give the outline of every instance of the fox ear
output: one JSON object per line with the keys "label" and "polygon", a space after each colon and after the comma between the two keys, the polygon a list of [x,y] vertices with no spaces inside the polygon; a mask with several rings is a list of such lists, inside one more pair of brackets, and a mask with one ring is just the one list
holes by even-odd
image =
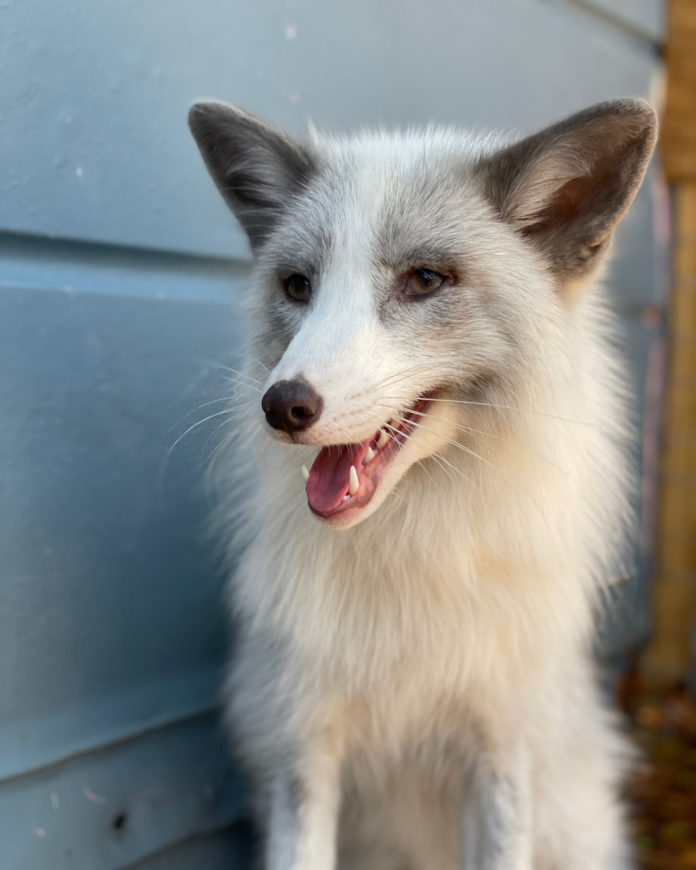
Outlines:
{"label": "fox ear", "polygon": [[315,171],[315,158],[309,149],[272,125],[246,111],[223,103],[205,102],[195,104],[189,111],[189,125],[208,169],[220,192],[239,220],[246,232],[254,252],[266,240],[290,198],[302,190]]}
{"label": "fox ear", "polygon": [[653,107],[641,100],[626,99],[602,103],[591,107],[483,159],[482,165],[488,195],[500,216],[542,252],[556,275],[562,280],[579,279],[593,270],[610,242],[614,228],[628,209],[640,185],[656,141],[657,121]]}

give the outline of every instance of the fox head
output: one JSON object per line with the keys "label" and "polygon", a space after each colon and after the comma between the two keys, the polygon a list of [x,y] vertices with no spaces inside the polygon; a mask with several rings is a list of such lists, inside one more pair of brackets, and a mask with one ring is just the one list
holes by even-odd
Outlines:
{"label": "fox head", "polygon": [[553,397],[570,387],[582,368],[583,290],[595,278],[616,226],[633,201],[654,146],[657,122],[652,107],[638,99],[601,103],[519,141],[475,137],[461,131],[435,128],[399,133],[363,133],[349,139],[313,135],[310,142],[299,142],[252,114],[222,103],[199,103],[190,110],[190,127],[216,185],[246,231],[255,259],[252,289],[258,326],[253,350],[269,374],[257,413],[271,436],[286,442],[314,446],[318,452],[305,483],[311,511],[333,526],[345,529],[372,514],[410,467],[431,457],[452,465],[478,457],[466,437],[494,429],[492,417],[505,409],[554,408]]}

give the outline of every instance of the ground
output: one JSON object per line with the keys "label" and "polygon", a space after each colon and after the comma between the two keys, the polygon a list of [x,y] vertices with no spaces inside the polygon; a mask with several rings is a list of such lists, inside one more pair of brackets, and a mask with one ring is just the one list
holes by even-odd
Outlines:
{"label": "ground", "polygon": [[696,694],[690,694],[682,688],[659,694],[643,692],[635,689],[624,699],[635,740],[644,754],[638,773],[629,786],[633,832],[642,870],[696,870]]}

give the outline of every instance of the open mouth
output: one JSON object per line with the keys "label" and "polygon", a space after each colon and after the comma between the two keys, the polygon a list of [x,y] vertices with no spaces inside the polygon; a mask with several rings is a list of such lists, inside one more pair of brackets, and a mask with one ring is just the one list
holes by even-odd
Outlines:
{"label": "open mouth", "polygon": [[390,419],[372,435],[360,443],[323,447],[315,459],[307,479],[306,490],[309,507],[316,514],[326,519],[351,508],[363,508],[372,498],[390,462],[403,446],[430,405],[430,398],[426,396],[420,399],[407,411],[399,415],[397,419]]}

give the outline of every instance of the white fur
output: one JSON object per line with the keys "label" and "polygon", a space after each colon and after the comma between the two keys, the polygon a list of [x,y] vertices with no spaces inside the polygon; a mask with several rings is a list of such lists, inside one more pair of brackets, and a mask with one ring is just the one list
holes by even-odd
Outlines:
{"label": "white fur", "polygon": [[[413,169],[434,152],[436,164],[493,147],[450,132],[429,131],[424,134],[374,135],[316,143],[339,177],[351,175],[350,192],[332,205],[330,188],[314,192],[334,219],[331,255],[313,306],[295,316],[292,341],[273,359],[264,355],[270,282],[262,250],[249,294],[250,338],[243,384],[256,383],[242,409],[246,429],[223,480],[231,499],[218,518],[221,529],[238,529],[229,549],[236,563],[229,591],[240,628],[228,685],[229,721],[242,757],[256,777],[261,823],[268,827],[267,870],[324,870],[377,867],[396,870],[617,870],[629,867],[617,791],[626,751],[595,690],[589,647],[594,608],[627,523],[622,448],[625,414],[619,395],[620,374],[606,336],[607,317],[596,278],[559,292],[541,258],[509,228],[496,219],[473,187],[465,193],[471,219],[460,231],[463,246],[483,252],[472,268],[487,276],[486,295],[472,295],[450,326],[472,349],[460,357],[378,314],[374,301],[373,252],[384,203],[401,195]],[[490,358],[509,370],[515,388],[502,386],[477,404],[439,401],[402,449],[366,510],[340,530],[310,514],[300,466],[311,464],[320,444],[359,442],[424,391]],[[302,374],[324,398],[325,410],[296,447],[272,440],[259,406],[260,393],[272,383]],[[505,344],[499,321],[516,332],[515,351]]]}

